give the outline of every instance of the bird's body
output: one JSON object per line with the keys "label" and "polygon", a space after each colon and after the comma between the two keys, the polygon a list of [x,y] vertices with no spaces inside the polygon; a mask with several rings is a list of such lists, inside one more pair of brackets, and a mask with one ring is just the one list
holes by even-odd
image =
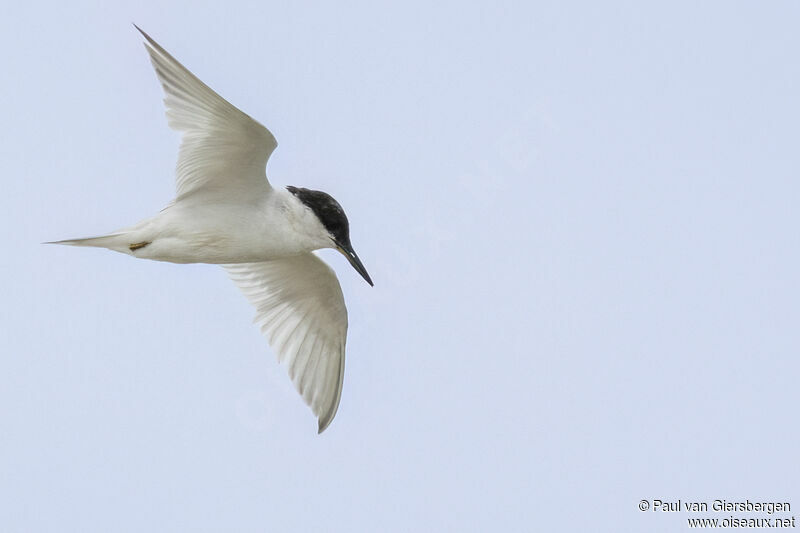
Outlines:
{"label": "bird's body", "polygon": [[[284,189],[270,189],[258,198],[252,198],[246,203],[239,202],[215,203],[190,197],[175,201],[157,214],[134,225],[98,239],[104,239],[102,246],[140,258],[177,263],[198,263],[223,264],[266,261],[327,247],[331,244],[320,236],[324,235],[322,224],[296,197]],[[92,239],[87,239],[84,245],[94,245]]]}
{"label": "bird's body", "polygon": [[341,289],[333,271],[311,251],[326,248],[338,249],[371,286],[372,282],[350,243],[348,221],[340,205],[326,193],[295,187],[273,188],[266,179],[265,164],[278,143],[266,128],[227,102],[192,74],[140,29],[145,38],[147,49],[166,94],[165,102],[170,126],[183,133],[177,168],[176,198],[159,213],[132,226],[98,237],[61,241],[57,244],[102,247],[145,259],[178,263],[207,263],[223,265],[257,310],[257,320],[300,393],[318,417],[320,433],[330,424],[338,408],[343,379],[347,316]]}

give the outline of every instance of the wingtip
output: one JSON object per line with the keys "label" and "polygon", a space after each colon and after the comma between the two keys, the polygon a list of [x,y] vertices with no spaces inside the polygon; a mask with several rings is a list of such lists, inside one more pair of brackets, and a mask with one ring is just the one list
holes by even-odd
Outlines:
{"label": "wingtip", "polygon": [[147,33],[139,27],[136,23],[132,23],[136,30],[138,30],[148,43],[152,45],[154,42],[152,38],[150,37],[148,33]]}
{"label": "wingtip", "polygon": [[337,398],[335,405],[324,414],[318,418],[318,434],[320,434],[328,428],[334,419],[336,414],[338,410],[339,402],[339,398]]}

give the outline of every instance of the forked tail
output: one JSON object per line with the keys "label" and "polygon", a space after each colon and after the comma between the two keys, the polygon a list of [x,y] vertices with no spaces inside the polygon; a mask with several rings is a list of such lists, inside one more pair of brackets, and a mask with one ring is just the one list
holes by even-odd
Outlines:
{"label": "forked tail", "polygon": [[96,247],[101,247],[124,253],[130,254],[131,250],[129,240],[126,233],[115,233],[109,235],[77,239],[72,239],[49,242],[43,244],[54,244],[75,246]]}

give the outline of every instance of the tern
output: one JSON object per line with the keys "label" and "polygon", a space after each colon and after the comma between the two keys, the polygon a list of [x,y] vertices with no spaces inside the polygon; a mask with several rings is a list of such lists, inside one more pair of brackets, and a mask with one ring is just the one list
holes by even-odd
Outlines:
{"label": "tern", "polygon": [[328,248],[340,251],[371,287],[374,283],[351,245],[348,220],[340,204],[325,192],[298,187],[272,188],[266,176],[266,162],[278,144],[270,131],[205,85],[138,26],[134,25],[146,40],[144,44],[165,94],[164,100],[169,127],[182,133],[176,172],[176,196],[161,212],[132,226],[102,236],[58,241],[48,244],[100,247],[145,259],[178,263],[205,263],[222,265],[256,310],[256,320],[297,389],[318,420],[319,434],[331,424],[341,400],[348,315],[340,285],[333,270],[312,251]]}

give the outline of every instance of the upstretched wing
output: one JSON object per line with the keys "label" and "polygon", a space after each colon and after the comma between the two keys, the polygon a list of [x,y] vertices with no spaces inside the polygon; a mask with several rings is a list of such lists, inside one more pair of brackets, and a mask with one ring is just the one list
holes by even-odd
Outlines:
{"label": "upstretched wing", "polygon": [[266,162],[277,145],[274,136],[263,126],[225,100],[190,72],[149,36],[137,26],[146,40],[145,45],[165,93],[164,99],[169,126],[183,134],[177,165],[176,177],[177,199],[199,191],[230,197],[249,198],[267,192],[270,188],[265,171]]}
{"label": "upstretched wing", "polygon": [[347,311],[340,286],[333,270],[313,253],[309,253],[264,262],[229,265],[225,266],[231,278],[256,308],[256,319],[281,363],[286,366],[296,388],[318,419],[320,433],[331,423],[338,409],[343,381],[347,324]]}

